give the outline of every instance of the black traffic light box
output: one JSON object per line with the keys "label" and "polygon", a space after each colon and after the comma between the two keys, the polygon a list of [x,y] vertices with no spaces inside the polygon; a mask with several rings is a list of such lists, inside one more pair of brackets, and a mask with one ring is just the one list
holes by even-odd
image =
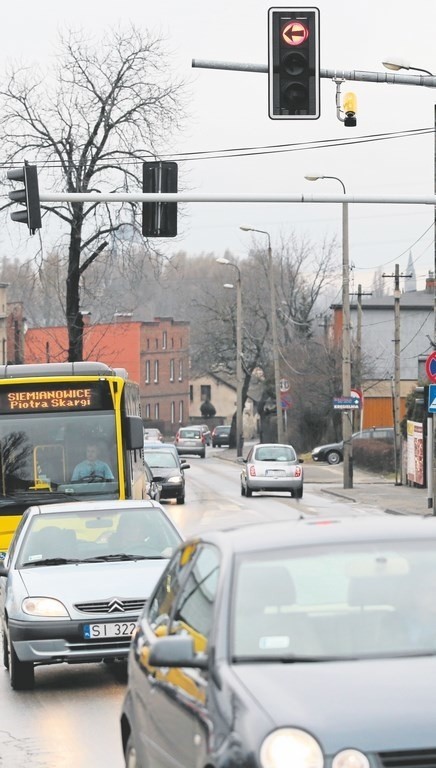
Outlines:
{"label": "black traffic light box", "polygon": [[302,8],[270,8],[268,14],[269,44],[268,71],[269,97],[269,118],[274,119],[318,119],[320,114],[319,9],[314,7]]}
{"label": "black traffic light box", "polygon": [[[147,237],[173,237],[177,235],[177,203],[159,202],[143,202],[142,234]],[[178,167],[176,162],[164,161],[151,161],[143,163],[143,193],[161,192],[176,193],[178,189]]]}
{"label": "black traffic light box", "polygon": [[39,192],[37,169],[36,165],[31,165],[25,162],[24,166],[18,169],[14,169],[7,171],[7,179],[14,181],[21,181],[24,185],[24,189],[9,192],[9,197],[12,201],[21,203],[26,206],[24,210],[10,214],[12,220],[18,222],[27,224],[31,235],[33,235],[37,229],[41,229],[41,216]]}

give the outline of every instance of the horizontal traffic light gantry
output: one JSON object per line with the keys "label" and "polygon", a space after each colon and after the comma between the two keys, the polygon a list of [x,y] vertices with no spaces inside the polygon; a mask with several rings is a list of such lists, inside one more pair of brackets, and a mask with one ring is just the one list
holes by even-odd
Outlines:
{"label": "horizontal traffic light gantry", "polygon": [[23,189],[11,191],[9,195],[10,200],[20,203],[25,206],[24,210],[10,213],[11,220],[27,224],[30,234],[33,235],[37,229],[41,229],[41,215],[37,166],[26,163],[20,168],[7,171],[7,178],[12,181],[20,181],[24,185]]}
{"label": "horizontal traffic light gantry", "polygon": [[269,117],[273,119],[318,119],[320,114],[319,8],[291,8],[270,8],[268,16],[269,41],[268,70],[269,98]]}

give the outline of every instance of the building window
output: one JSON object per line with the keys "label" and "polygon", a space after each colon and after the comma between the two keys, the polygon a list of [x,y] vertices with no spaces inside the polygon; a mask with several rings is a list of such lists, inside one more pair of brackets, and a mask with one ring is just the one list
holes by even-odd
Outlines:
{"label": "building window", "polygon": [[145,365],[145,383],[150,383],[150,361],[148,360],[146,360]]}
{"label": "building window", "polygon": [[157,351],[158,347],[158,340],[156,337],[155,342],[155,348]]}
{"label": "building window", "polygon": [[171,423],[173,424],[175,421],[175,403],[173,400],[171,403],[170,411],[170,415]]}
{"label": "building window", "polygon": [[147,350],[151,349],[150,348],[150,340],[151,339],[147,338],[146,345]]}
{"label": "building window", "polygon": [[154,417],[157,421],[159,418],[159,403],[156,403],[154,406]]}
{"label": "building window", "polygon": [[189,395],[191,404],[192,403],[194,398],[193,387],[193,385],[190,385],[189,390]]}
{"label": "building window", "polygon": [[181,337],[179,340],[179,347],[182,348],[182,343],[183,341]]}
{"label": "building window", "polygon": [[146,404],[145,411],[145,417],[146,419],[150,419],[151,417],[151,411],[150,404]]}
{"label": "building window", "polygon": [[180,401],[179,404],[179,423],[183,424],[184,418],[184,405],[183,401]]}
{"label": "building window", "polygon": [[159,379],[159,362],[160,361],[156,360],[154,362],[154,383],[158,383]]}
{"label": "building window", "polygon": [[174,382],[174,359],[171,359],[170,362],[170,382]]}
{"label": "building window", "polygon": [[179,361],[179,374],[178,378],[180,382],[181,381],[183,380],[183,361],[181,358]]}
{"label": "building window", "polygon": [[162,349],[164,349],[164,351],[167,347],[167,331],[163,331],[162,336]]}
{"label": "building window", "polygon": [[204,401],[210,401],[211,399],[211,386],[209,385],[201,385],[201,400]]}
{"label": "building window", "polygon": [[174,349],[174,339],[172,336],[171,341],[171,348]]}

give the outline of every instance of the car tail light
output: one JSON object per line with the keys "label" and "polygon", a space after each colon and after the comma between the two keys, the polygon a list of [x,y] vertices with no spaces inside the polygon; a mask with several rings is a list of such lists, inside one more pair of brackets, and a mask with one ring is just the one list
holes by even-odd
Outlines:
{"label": "car tail light", "polygon": [[206,440],[204,435],[202,435],[201,438],[202,443],[205,444]]}
{"label": "car tail light", "polygon": [[301,466],[297,465],[295,468],[295,477],[300,477],[302,474],[302,470]]}
{"label": "car tail light", "polygon": [[249,475],[253,477],[256,476],[256,470],[254,465],[250,465],[249,470]]}
{"label": "car tail light", "polygon": [[175,442],[178,442],[179,440],[179,433],[177,433],[175,437]]}

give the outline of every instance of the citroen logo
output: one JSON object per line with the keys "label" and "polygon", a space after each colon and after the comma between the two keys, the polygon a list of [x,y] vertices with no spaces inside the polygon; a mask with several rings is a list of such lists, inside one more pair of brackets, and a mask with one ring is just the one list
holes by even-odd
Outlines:
{"label": "citroen logo", "polygon": [[108,611],[109,613],[116,612],[124,612],[124,608],[123,601],[119,599],[115,598],[111,600],[110,600],[108,604]]}

